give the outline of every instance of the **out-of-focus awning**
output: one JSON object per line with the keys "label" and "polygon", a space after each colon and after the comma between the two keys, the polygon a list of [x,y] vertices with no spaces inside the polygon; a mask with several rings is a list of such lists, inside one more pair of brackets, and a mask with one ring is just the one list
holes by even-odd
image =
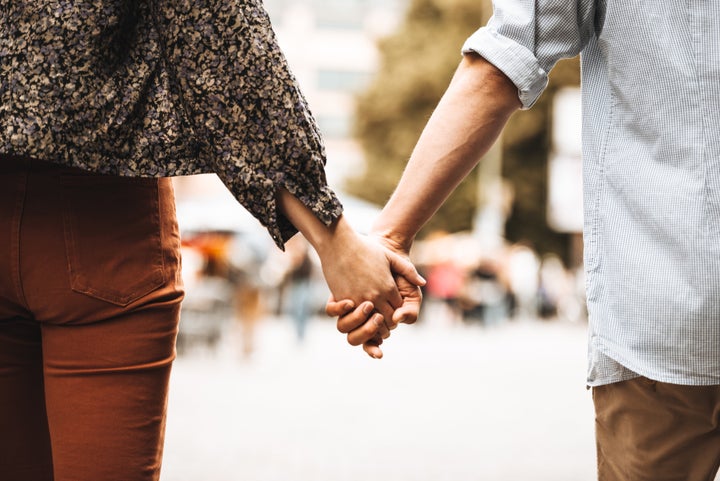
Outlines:
{"label": "out-of-focus awning", "polygon": [[[182,232],[205,232],[216,231],[243,233],[251,233],[264,230],[259,221],[241,206],[216,175],[209,174],[173,178],[176,194],[176,206],[179,225]],[[374,204],[365,201],[339,192],[339,197],[345,208],[344,215],[355,229],[362,233],[368,233],[372,223],[379,213],[381,209]]]}

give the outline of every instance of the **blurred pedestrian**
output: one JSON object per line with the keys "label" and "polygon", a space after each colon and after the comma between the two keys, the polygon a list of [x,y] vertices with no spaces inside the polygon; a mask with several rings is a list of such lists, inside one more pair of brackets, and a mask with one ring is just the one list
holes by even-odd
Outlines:
{"label": "blurred pedestrian", "polygon": [[515,244],[509,248],[507,256],[507,273],[514,302],[514,317],[521,320],[533,319],[537,317],[538,311],[539,276],[539,261],[537,256],[531,248],[523,244]]}
{"label": "blurred pedestrian", "polygon": [[440,307],[436,315],[450,323],[455,323],[462,320],[463,314],[461,307],[460,300],[466,281],[466,274],[462,268],[452,259],[447,259],[431,265],[427,267],[427,284],[426,289],[427,297],[439,303]]}
{"label": "blurred pedestrian", "polygon": [[[264,224],[279,247],[299,229],[318,252],[333,295],[356,305],[367,298],[379,312],[367,324],[340,324],[352,345],[390,334],[382,320],[404,303],[390,269],[421,283],[408,261],[370,239],[356,235],[342,216],[342,206],[325,182],[323,147],[314,121],[278,47],[261,1],[117,0],[0,0],[0,281],[0,477],[14,481],[157,481],[160,469],[169,373],[174,357],[179,308],[183,293],[179,272],[179,239],[169,176],[215,171],[240,202]],[[382,355],[376,345],[365,346],[372,355]],[[345,277],[350,265],[356,275]]]}
{"label": "blurred pedestrian", "polygon": [[408,252],[416,233],[497,137],[510,115],[520,108],[531,108],[547,85],[549,72],[558,60],[582,53],[585,216],[585,266],[590,329],[588,383],[592,387],[596,411],[598,471],[601,480],[713,480],[720,464],[720,216],[720,145],[715,134],[720,124],[720,30],[718,2],[632,2],[612,0],[538,1],[496,1],[489,24],[472,35],[463,46],[463,59],[451,83],[424,130],[394,195],[382,212],[374,230],[400,252]]}
{"label": "blurred pedestrian", "polygon": [[289,264],[285,279],[287,300],[286,306],[294,325],[297,341],[302,343],[305,339],[308,322],[313,313],[313,287],[312,283],[313,271],[313,263],[307,243],[300,238],[291,240],[286,246],[289,257]]}

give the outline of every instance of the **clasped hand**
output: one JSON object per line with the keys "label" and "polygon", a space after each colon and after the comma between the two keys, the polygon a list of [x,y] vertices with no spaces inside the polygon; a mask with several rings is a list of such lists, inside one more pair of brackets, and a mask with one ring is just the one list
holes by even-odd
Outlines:
{"label": "clasped hand", "polygon": [[384,356],[380,346],[400,323],[414,323],[417,319],[422,298],[420,287],[426,283],[408,258],[407,254],[382,237],[366,237],[355,234],[351,239],[334,249],[333,255],[321,257],[325,278],[331,291],[331,297],[326,306],[326,313],[332,317],[338,317],[337,329],[347,336],[347,341],[354,346],[362,345],[365,352],[376,360]]}

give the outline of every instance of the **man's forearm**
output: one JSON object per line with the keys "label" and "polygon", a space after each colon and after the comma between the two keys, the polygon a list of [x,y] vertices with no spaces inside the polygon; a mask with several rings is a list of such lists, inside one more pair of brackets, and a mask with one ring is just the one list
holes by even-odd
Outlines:
{"label": "man's forearm", "polygon": [[374,232],[389,239],[402,249],[407,251],[419,230],[433,215],[449,195],[467,175],[496,140],[511,114],[520,107],[516,88],[508,78],[495,67],[477,55],[466,55],[457,70],[450,85],[427,124],[413,152],[398,186],[374,225]]}

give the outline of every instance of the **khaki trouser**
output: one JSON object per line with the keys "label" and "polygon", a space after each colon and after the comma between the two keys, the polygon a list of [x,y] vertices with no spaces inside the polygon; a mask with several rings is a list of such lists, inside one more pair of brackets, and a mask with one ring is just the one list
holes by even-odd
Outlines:
{"label": "khaki trouser", "polygon": [[643,377],[593,388],[593,395],[596,411],[596,428],[599,481],[713,481],[720,464],[720,386],[683,386],[652,381]]}
{"label": "khaki trouser", "polygon": [[0,479],[11,481],[142,481],[159,479],[169,376],[174,355],[180,303],[183,294],[179,278],[179,239],[170,179],[144,179],[101,176],[30,160],[0,157]]}

